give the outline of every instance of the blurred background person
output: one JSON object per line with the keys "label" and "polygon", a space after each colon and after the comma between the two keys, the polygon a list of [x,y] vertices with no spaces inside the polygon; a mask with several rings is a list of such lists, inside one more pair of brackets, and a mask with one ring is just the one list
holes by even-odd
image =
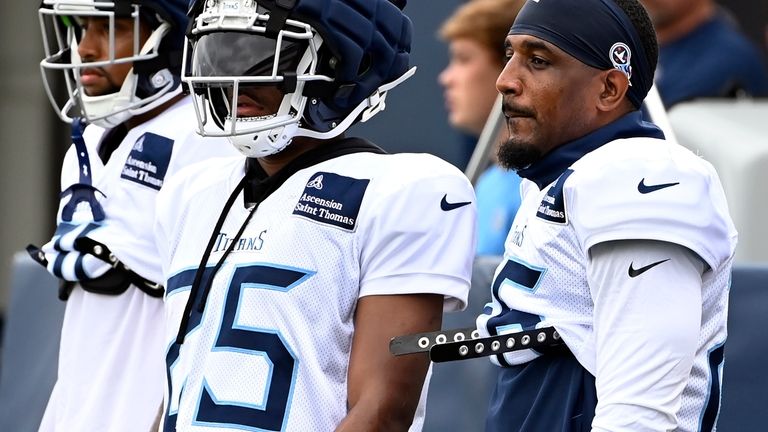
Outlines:
{"label": "blurred background person", "polygon": [[640,0],[650,15],[656,31],[660,49],[659,64],[655,78],[663,102],[668,109],[677,103],[700,98],[768,97],[768,72],[765,59],[760,48],[742,33],[734,17],[712,0]]}
{"label": "blurred background person", "polygon": [[[450,125],[466,134],[471,153],[489,117],[498,94],[494,84],[504,65],[504,48],[502,43],[524,1],[520,0],[471,0],[460,7],[441,25],[438,36],[448,44],[450,61],[437,78],[444,90],[444,97]],[[478,207],[478,228],[477,255],[501,255],[504,250],[504,242],[520,203],[520,178],[514,171],[504,170],[494,162],[478,179],[475,185]]]}
{"label": "blurred background person", "polygon": [[[498,94],[495,83],[505,63],[503,42],[524,0],[470,0],[459,6],[439,27],[438,37],[448,44],[449,63],[437,78],[442,87],[450,125],[465,136],[467,159],[474,149],[489,116],[499,113],[491,113]],[[494,161],[487,161],[490,166],[478,177],[475,188],[478,207],[477,222],[477,252],[468,307],[463,312],[444,314],[442,329],[474,327],[476,317],[490,299],[490,277],[504,250],[504,242],[520,203],[520,177],[513,171],[502,170]],[[483,431],[489,397],[498,372],[488,361],[478,360],[435,365],[431,383],[423,432],[466,431]],[[461,389],[464,397],[456,397],[455,389]]]}

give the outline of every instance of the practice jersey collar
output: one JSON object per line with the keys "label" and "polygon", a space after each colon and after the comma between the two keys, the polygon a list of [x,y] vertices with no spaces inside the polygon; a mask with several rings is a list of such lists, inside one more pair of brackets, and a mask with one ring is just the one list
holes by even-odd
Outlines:
{"label": "practice jersey collar", "polygon": [[262,201],[281,186],[292,175],[301,170],[343,155],[361,152],[369,152],[379,154],[386,154],[386,151],[369,141],[358,137],[345,137],[329,142],[300,154],[274,175],[268,176],[261,166],[256,158],[247,158],[245,165],[246,174],[244,192],[244,204],[246,208]]}
{"label": "practice jersey collar", "polygon": [[520,176],[534,182],[541,189],[553,182],[571,165],[588,153],[610,142],[618,139],[642,137],[664,139],[664,134],[656,125],[643,120],[641,111],[637,110],[629,113],[613,122],[598,129],[582,137],[558,147],[546,155],[539,161],[526,168],[516,171]]}

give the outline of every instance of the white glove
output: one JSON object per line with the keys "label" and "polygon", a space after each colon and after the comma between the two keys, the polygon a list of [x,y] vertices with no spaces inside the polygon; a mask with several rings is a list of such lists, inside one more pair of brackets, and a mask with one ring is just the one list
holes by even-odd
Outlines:
{"label": "white glove", "polygon": [[112,268],[111,264],[92,255],[79,252],[74,247],[75,240],[80,237],[84,237],[101,227],[100,224],[92,222],[80,224],[71,224],[62,222],[58,227],[52,239],[41,248],[47,262],[47,270],[56,277],[69,281],[79,281],[95,279],[103,275]]}

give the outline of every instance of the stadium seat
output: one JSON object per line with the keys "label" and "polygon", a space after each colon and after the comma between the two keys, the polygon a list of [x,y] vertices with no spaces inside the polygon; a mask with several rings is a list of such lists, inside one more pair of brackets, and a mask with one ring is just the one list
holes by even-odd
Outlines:
{"label": "stadium seat", "polygon": [[765,362],[768,357],[768,339],[765,332],[768,327],[768,263],[735,265],[733,272],[729,304],[728,338],[725,347],[725,360],[723,368],[722,406],[718,422],[718,432],[764,431],[768,430],[768,378],[765,372]]}
{"label": "stadium seat", "polygon": [[737,263],[758,262],[768,262],[768,250],[765,246],[768,241],[768,200],[764,199],[764,188],[768,183],[768,118],[768,99],[756,100],[703,100],[684,103],[674,106],[669,113],[669,120],[680,144],[700,155],[714,166],[720,177],[728,201],[730,212],[740,236],[735,259]]}
{"label": "stadium seat", "polygon": [[[495,381],[497,367],[493,366],[487,358],[480,358],[471,360],[434,364],[427,403],[425,422],[423,432],[445,432],[452,431],[471,432],[484,430],[487,407]],[[475,327],[475,318],[482,312],[484,306],[490,299],[490,288],[495,270],[502,257],[489,256],[475,258],[468,307],[463,311],[444,315],[442,328],[447,329]]]}
{"label": "stadium seat", "polygon": [[51,391],[56,380],[60,330],[63,319],[65,303],[57,298],[58,281],[30,258],[26,252],[19,252],[14,257],[10,289],[10,298],[3,335],[2,360],[0,364],[0,431],[31,432],[37,431]]}

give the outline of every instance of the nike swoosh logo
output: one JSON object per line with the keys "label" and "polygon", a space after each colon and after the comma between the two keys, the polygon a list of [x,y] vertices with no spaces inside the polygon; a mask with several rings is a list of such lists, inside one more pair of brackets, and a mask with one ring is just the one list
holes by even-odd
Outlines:
{"label": "nike swoosh logo", "polygon": [[472,202],[463,202],[449,203],[447,200],[447,193],[442,199],[440,205],[442,210],[445,211],[450,211],[467,205],[471,203]]}
{"label": "nike swoosh logo", "polygon": [[645,194],[653,192],[662,189],[674,186],[679,184],[679,182],[670,183],[666,183],[654,185],[646,185],[644,182],[644,177],[638,185],[637,189],[641,194]]}
{"label": "nike swoosh logo", "polygon": [[665,259],[645,266],[637,269],[633,269],[633,263],[631,263],[628,269],[628,275],[632,278],[636,277],[652,268],[669,260],[670,259]]}

